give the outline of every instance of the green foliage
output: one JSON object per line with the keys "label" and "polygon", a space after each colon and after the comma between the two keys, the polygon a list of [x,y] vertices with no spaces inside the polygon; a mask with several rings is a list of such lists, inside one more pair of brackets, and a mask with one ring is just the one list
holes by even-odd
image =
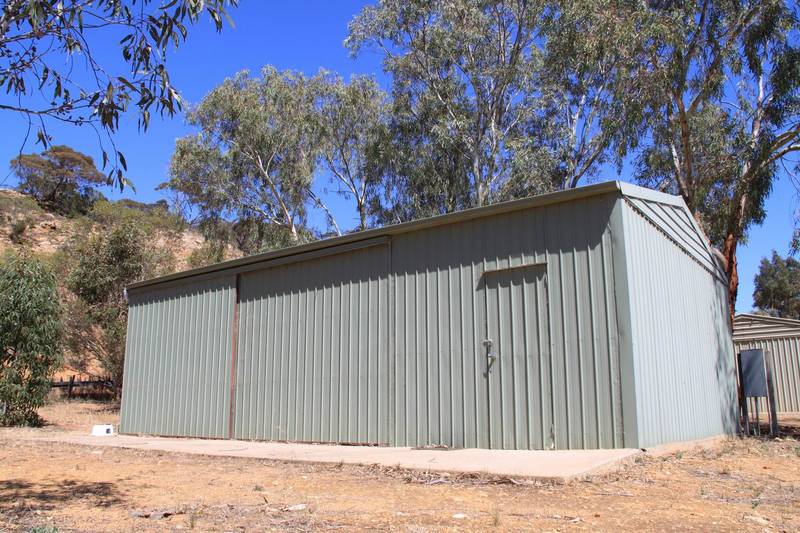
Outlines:
{"label": "green foliage", "polygon": [[166,188],[176,192],[205,234],[250,253],[319,236],[307,227],[311,208],[322,208],[332,232],[341,233],[338,225],[314,191],[313,180],[325,169],[340,193],[355,201],[359,227],[435,215],[501,200],[575,186],[598,177],[602,168],[621,167],[629,155],[636,154],[636,177],[642,184],[681,195],[727,263],[732,305],[737,292],[736,251],[751,226],[765,219],[765,200],[780,169],[800,147],[800,53],[796,10],[784,0],[753,1],[625,2],[602,0],[551,2],[384,0],[363,9],[350,24],[346,45],[354,55],[369,47],[378,51],[391,81],[390,99],[368,78],[353,78],[349,83],[324,72],[314,78],[266,67],[258,78],[241,73],[212,91],[189,116],[199,134],[178,140]]}
{"label": "green foliage", "polygon": [[170,168],[170,180],[160,187],[174,191],[186,204],[199,210],[202,224],[207,226],[228,220],[252,220],[259,224],[273,227],[294,243],[302,242],[307,218],[307,203],[318,199],[310,188],[319,156],[319,130],[314,113],[315,94],[312,84],[300,73],[279,71],[265,66],[259,78],[252,78],[245,71],[226,81],[208,94],[188,116],[189,122],[200,130],[199,135],[186,137],[177,141]]}
{"label": "green foliage", "polygon": [[77,296],[90,305],[110,303],[120,304],[124,302],[122,291],[127,284],[142,279],[145,272],[146,233],[134,224],[124,223],[86,239],[85,244],[78,244],[79,260],[69,277],[68,286]]}
{"label": "green foliage", "polygon": [[771,260],[766,258],[762,259],[759,270],[754,279],[755,287],[753,296],[755,305],[761,310],[775,316],[796,319],[800,319],[800,262],[791,257],[783,258],[774,251]]}
{"label": "green foliage", "polygon": [[472,207],[474,195],[469,176],[470,161],[465,152],[456,146],[456,139],[443,135],[434,137],[430,132],[439,115],[439,107],[433,102],[421,103],[413,107],[409,98],[396,95],[392,104],[389,140],[380,159],[387,170],[380,196],[372,199],[371,208],[381,223],[394,223],[437,215]]}
{"label": "green foliage", "polygon": [[[247,255],[251,255],[275,249],[288,247],[297,243],[283,227],[268,223],[254,217],[252,218],[240,218],[232,221],[217,219],[205,219],[200,222],[199,228],[206,240],[206,246],[210,249],[218,249],[220,254],[224,248],[231,246]],[[304,227],[299,229],[299,242],[309,242],[318,237],[308,229]],[[208,256],[209,260],[217,254]]]}
{"label": "green foliage", "polygon": [[[134,104],[138,113],[140,128],[148,128],[151,111],[172,116],[182,105],[177,89],[171,83],[167,63],[168,50],[180,46],[188,37],[188,25],[196,23],[205,11],[219,32],[228,6],[237,4],[237,0],[95,0],[90,2],[41,0],[6,1],[0,13],[0,57],[4,58],[0,87],[14,104],[0,104],[0,110],[22,114],[39,127],[37,136],[40,143],[48,146],[47,119],[78,125],[88,124],[109,134],[117,131],[121,115]],[[121,187],[124,182],[125,158],[120,152],[114,151],[112,172]],[[115,61],[99,62],[109,57],[110,42],[119,47],[119,58],[128,72],[114,73]],[[104,149],[104,167],[108,156]],[[78,75],[88,70],[88,75]]]}
{"label": "green foliage", "polygon": [[359,219],[356,230],[367,229],[370,213],[370,200],[379,195],[385,169],[383,153],[389,140],[387,98],[374,79],[367,77],[355,77],[347,84],[341,78],[323,72],[311,81],[316,85],[317,99],[315,106],[321,139],[321,157],[335,184],[337,193],[354,200]]}
{"label": "green foliage", "polygon": [[117,391],[121,390],[122,382],[128,307],[124,292],[126,286],[137,281],[170,272],[173,268],[174,258],[169,250],[154,243],[158,235],[132,219],[115,222],[112,226],[103,226],[88,238],[79,232],[65,250],[65,262],[71,265],[66,281],[71,296],[68,300],[67,342],[71,352],[96,359],[104,370],[113,377]]}
{"label": "green foliage", "polygon": [[[684,197],[690,210],[698,214],[703,223],[703,227],[713,244],[722,249],[731,208],[730,199],[737,184],[741,162],[736,153],[740,147],[732,142],[735,138],[735,126],[728,115],[719,106],[708,104],[688,120],[691,138],[702,139],[692,150],[692,171],[695,181],[693,194]],[[654,143],[645,147],[640,153],[637,162],[637,178],[641,184],[673,194],[681,195],[681,189],[677,181],[671,149],[679,140],[673,137],[678,133],[669,128],[657,124],[653,132]],[[760,214],[750,213],[750,220],[759,221],[763,216],[763,209]]]}
{"label": "green foliage", "polygon": [[624,10],[617,1],[595,0],[587,2],[423,1],[387,0],[366,8],[351,22],[346,45],[357,55],[365,46],[377,49],[384,56],[384,69],[393,76],[390,167],[381,218],[388,222],[438,214],[499,200],[571,187],[595,176],[601,165],[613,159],[619,163],[630,148],[635,147],[643,128],[643,117],[637,92],[635,18],[618,17],[613,21],[603,12]]}
{"label": "green foliage", "polygon": [[34,259],[23,257],[10,257],[0,264],[0,425],[34,424],[39,421],[35,410],[42,405],[50,387],[50,378],[62,362],[62,333],[61,310],[54,276],[43,264]]}
{"label": "green foliage", "polygon": [[169,203],[164,198],[152,203],[146,203],[127,198],[123,198],[114,202],[119,206],[147,213],[161,212],[165,213],[169,211]]}
{"label": "green foliage", "polygon": [[543,41],[542,62],[535,74],[535,93],[527,96],[527,104],[533,106],[533,119],[508,141],[515,155],[511,163],[511,180],[504,190],[506,198],[540,193],[553,188],[558,189],[571,188],[596,177],[604,164],[614,163],[619,167],[630,150],[635,149],[645,131],[644,110],[640,96],[646,89],[646,80],[642,78],[639,35],[643,17],[625,3],[613,0],[544,2],[536,33]]}
{"label": "green foliage", "polygon": [[[735,303],[738,286],[736,251],[751,225],[761,223],[765,216],[765,202],[782,163],[796,164],[787,157],[800,150],[800,51],[795,37],[800,29],[795,8],[784,0],[746,0],[738,2],[717,2],[696,0],[689,2],[659,2],[635,9],[635,16],[641,18],[641,63],[645,68],[641,76],[647,83],[641,95],[651,133],[648,145],[638,161],[638,177],[644,184],[680,194],[701,223],[712,242],[720,248],[727,263],[731,309]],[[607,15],[613,19],[619,14],[610,11]]]}
{"label": "green foliage", "polygon": [[226,81],[208,95],[189,116],[190,123],[199,129],[199,135],[182,138],[177,142],[170,169],[170,180],[160,187],[172,191],[189,214],[200,214],[195,220],[206,236],[224,243],[236,243],[246,254],[299,243],[316,237],[306,224],[309,208],[319,208],[325,215],[330,233],[341,234],[338,223],[312,187],[319,170],[326,169],[337,193],[353,200],[359,216],[357,229],[366,229],[386,166],[381,150],[388,142],[386,96],[372,78],[354,77],[349,83],[324,71],[311,79],[292,71],[281,72],[266,66],[257,79],[244,72]]}
{"label": "green foliage", "polygon": [[[424,136],[415,143],[418,148],[432,150],[425,158],[434,161],[441,157],[440,152],[453,150],[462,154],[467,164],[463,166],[469,184],[470,204],[479,205],[487,203],[493,193],[507,180],[510,166],[508,139],[514,136],[532,117],[533,109],[525,96],[534,93],[534,76],[541,62],[542,53],[534,38],[541,10],[537,4],[492,1],[479,4],[465,0],[456,2],[387,0],[375,6],[367,6],[351,23],[346,44],[355,55],[364,47],[373,46],[384,53],[384,69],[393,76],[394,112],[400,124],[412,122],[423,115],[427,120],[419,134]],[[448,175],[431,177],[434,183],[447,183]],[[402,129],[407,133],[415,131],[413,127]]]}
{"label": "green foliage", "polygon": [[42,153],[21,155],[11,161],[11,168],[19,180],[18,188],[23,193],[31,196],[46,210],[68,216],[85,215],[93,204],[104,196],[95,189],[106,183],[106,177],[96,168],[92,158],[65,146],[53,146]]}

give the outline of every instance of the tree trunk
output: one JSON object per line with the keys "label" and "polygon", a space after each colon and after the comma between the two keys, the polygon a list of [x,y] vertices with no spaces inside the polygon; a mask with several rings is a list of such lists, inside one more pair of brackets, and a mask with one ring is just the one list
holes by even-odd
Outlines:
{"label": "tree trunk", "polygon": [[482,207],[485,203],[486,196],[487,196],[485,187],[483,183],[477,182],[476,197],[477,207]]}
{"label": "tree trunk", "polygon": [[728,279],[729,314],[732,326],[733,320],[735,313],[735,308],[739,285],[737,259],[738,238],[734,234],[729,232],[726,236],[724,241],[722,253],[726,260],[726,272]]}
{"label": "tree trunk", "polygon": [[738,291],[739,280],[738,276],[737,253],[739,241],[743,232],[744,220],[749,197],[747,193],[743,193],[738,198],[734,195],[735,206],[730,215],[723,245],[722,251],[726,261],[726,272],[728,279],[729,311],[730,317],[730,323],[732,328],[735,312],[735,308]]}
{"label": "tree trunk", "polygon": [[359,231],[363,231],[367,229],[367,219],[366,206],[363,202],[359,201],[358,205],[358,209],[360,220]]}
{"label": "tree trunk", "polygon": [[488,188],[484,182],[481,175],[481,169],[479,156],[477,154],[473,156],[472,164],[473,170],[473,176],[476,188],[475,192],[476,194],[476,203],[478,207],[485,205],[486,200],[488,197]]}

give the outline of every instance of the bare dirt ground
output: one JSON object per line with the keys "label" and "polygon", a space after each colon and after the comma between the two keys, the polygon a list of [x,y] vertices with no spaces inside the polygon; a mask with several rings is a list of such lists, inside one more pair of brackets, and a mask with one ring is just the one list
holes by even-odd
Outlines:
{"label": "bare dirt ground", "polygon": [[405,531],[478,530],[600,530],[799,531],[800,523],[800,418],[788,420],[787,435],[779,439],[731,439],[713,446],[658,456],[645,455],[616,473],[566,485],[549,485],[477,476],[450,476],[367,467],[281,463],[267,460],[209,457],[37,441],[30,438],[61,432],[84,432],[92,423],[116,422],[117,412],[103,403],[71,402],[44,407],[40,413],[50,424],[40,429],[0,429],[0,530],[45,531],[153,531],[186,529],[227,531],[258,530],[401,530]]}

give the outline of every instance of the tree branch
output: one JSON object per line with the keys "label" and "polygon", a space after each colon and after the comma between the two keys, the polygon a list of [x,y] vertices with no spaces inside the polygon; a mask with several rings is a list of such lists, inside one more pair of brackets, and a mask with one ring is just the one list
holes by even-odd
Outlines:
{"label": "tree branch", "polygon": [[311,190],[309,190],[309,195],[318,207],[319,207],[325,212],[328,219],[331,224],[336,232],[338,236],[343,235],[337,223],[335,218],[332,213],[329,209],[315,193]]}

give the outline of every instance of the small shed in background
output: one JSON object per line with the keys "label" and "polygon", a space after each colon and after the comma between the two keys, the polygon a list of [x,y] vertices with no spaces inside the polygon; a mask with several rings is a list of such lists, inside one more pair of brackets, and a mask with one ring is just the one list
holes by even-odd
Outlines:
{"label": "small shed in background", "polygon": [[[749,349],[761,349],[771,354],[776,409],[778,413],[800,412],[800,320],[796,320],[755,314],[740,314],[735,316],[733,337],[737,353]],[[759,409],[766,414],[766,400],[760,400]]]}
{"label": "small shed in background", "polygon": [[594,185],[346,235],[141,282],[129,287],[130,306],[121,413],[122,433],[286,441],[521,449],[639,448],[737,431],[734,364],[725,275],[682,199],[617,181]]}

